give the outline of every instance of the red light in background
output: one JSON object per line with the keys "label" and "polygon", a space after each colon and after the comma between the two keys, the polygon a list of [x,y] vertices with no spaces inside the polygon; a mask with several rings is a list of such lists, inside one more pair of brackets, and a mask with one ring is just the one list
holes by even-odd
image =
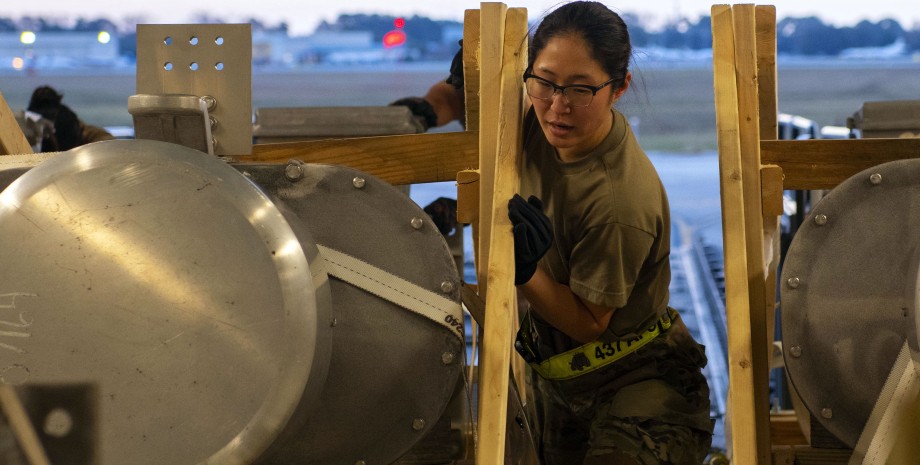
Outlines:
{"label": "red light in background", "polygon": [[384,47],[389,48],[402,45],[406,42],[406,34],[401,30],[394,30],[386,33],[383,37],[383,43]]}
{"label": "red light in background", "polygon": [[400,29],[404,27],[405,25],[405,21],[404,19],[400,17],[401,18],[396,18],[394,21],[394,26],[398,29]]}

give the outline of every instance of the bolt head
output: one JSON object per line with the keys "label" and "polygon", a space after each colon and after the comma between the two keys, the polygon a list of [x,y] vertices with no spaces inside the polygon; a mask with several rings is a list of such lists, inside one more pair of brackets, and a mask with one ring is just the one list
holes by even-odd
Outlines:
{"label": "bolt head", "polygon": [[442,358],[442,363],[446,365],[449,365],[453,363],[455,359],[455,357],[454,353],[450,352],[443,352],[442,355],[441,360]]}
{"label": "bolt head", "polygon": [[422,228],[424,224],[424,222],[421,218],[417,217],[413,217],[410,221],[412,228],[418,230]]}
{"label": "bolt head", "polygon": [[815,216],[814,220],[817,225],[822,226],[826,224],[828,220],[827,216],[823,214],[819,214]]}
{"label": "bolt head", "polygon": [[799,287],[800,283],[800,279],[797,277],[792,277],[788,279],[787,280],[787,284],[789,287],[794,289]]}
{"label": "bolt head", "polygon": [[425,420],[421,418],[417,418],[412,421],[412,429],[416,431],[420,431],[424,429],[426,424]]}
{"label": "bolt head", "polygon": [[361,177],[354,177],[352,181],[354,187],[360,189],[364,187],[366,183],[365,179]]}
{"label": "bolt head", "polygon": [[442,292],[446,293],[450,293],[454,290],[454,286],[452,282],[448,281],[443,281],[440,286]]}
{"label": "bolt head", "polygon": [[299,179],[304,175],[304,171],[302,165],[298,163],[292,161],[286,165],[284,170],[284,174],[287,179],[291,181],[295,181]]}
{"label": "bolt head", "polygon": [[874,173],[870,175],[869,180],[872,185],[878,185],[881,183],[882,179],[882,175],[879,173]]}
{"label": "bolt head", "polygon": [[790,353],[793,357],[797,358],[801,356],[802,354],[802,350],[801,346],[795,345],[790,348]]}
{"label": "bolt head", "polygon": [[833,416],[833,412],[831,408],[826,407],[821,409],[821,416],[826,419],[831,419]]}
{"label": "bolt head", "polygon": [[201,98],[205,103],[209,112],[214,110],[217,104],[217,100],[212,96],[206,95],[201,97]]}

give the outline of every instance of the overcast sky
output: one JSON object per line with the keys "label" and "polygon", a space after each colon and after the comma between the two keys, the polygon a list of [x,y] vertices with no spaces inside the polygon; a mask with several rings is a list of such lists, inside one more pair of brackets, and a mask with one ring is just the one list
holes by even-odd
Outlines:
{"label": "overcast sky", "polygon": [[[24,16],[108,18],[117,22],[127,17],[141,17],[152,23],[187,23],[197,14],[202,13],[229,21],[240,21],[252,16],[270,25],[286,21],[294,34],[310,33],[321,20],[333,21],[341,13],[374,13],[402,16],[422,15],[435,19],[462,20],[464,9],[479,8],[479,2],[464,0],[222,0],[156,0],[140,2],[123,0],[42,0],[38,1],[4,0],[0,15],[16,18]],[[778,18],[793,16],[818,16],[826,22],[839,26],[852,25],[863,19],[875,21],[885,18],[897,19],[907,29],[920,22],[920,6],[913,0],[778,0],[764,3],[776,5]],[[616,11],[637,13],[651,24],[657,24],[680,15],[692,18],[709,13],[713,1],[697,0],[631,0],[603,2]],[[556,0],[517,0],[504,2],[510,7],[526,7],[532,21],[560,2]]]}

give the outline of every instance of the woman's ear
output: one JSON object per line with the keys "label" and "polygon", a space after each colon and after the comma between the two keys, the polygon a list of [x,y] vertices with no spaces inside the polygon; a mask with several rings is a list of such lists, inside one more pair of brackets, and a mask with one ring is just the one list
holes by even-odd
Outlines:
{"label": "woman's ear", "polygon": [[631,76],[632,78],[631,72],[627,72],[622,86],[613,92],[613,103],[615,103],[626,91],[628,89],[631,82]]}

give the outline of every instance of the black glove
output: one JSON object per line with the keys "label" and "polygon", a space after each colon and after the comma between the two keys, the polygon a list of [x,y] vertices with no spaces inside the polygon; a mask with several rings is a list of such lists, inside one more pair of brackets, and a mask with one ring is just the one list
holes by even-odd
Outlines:
{"label": "black glove", "polygon": [[422,209],[429,215],[442,235],[448,235],[454,231],[458,226],[457,217],[457,200],[444,197],[440,197]]}
{"label": "black glove", "polygon": [[464,85],[463,66],[463,42],[461,38],[459,42],[460,48],[453,58],[450,68],[450,75],[446,80],[446,82],[458,90],[462,90]]}
{"label": "black glove", "polygon": [[539,198],[531,195],[526,202],[520,195],[516,194],[508,202],[508,214],[513,226],[515,261],[515,285],[521,285],[529,281],[535,272],[539,261],[549,249],[553,240],[553,234],[552,225],[548,217],[542,211],[543,205]]}
{"label": "black glove", "polygon": [[412,113],[422,125],[425,131],[437,125],[437,115],[433,107],[428,101],[421,97],[405,97],[388,104],[391,106],[405,106],[409,108]]}

